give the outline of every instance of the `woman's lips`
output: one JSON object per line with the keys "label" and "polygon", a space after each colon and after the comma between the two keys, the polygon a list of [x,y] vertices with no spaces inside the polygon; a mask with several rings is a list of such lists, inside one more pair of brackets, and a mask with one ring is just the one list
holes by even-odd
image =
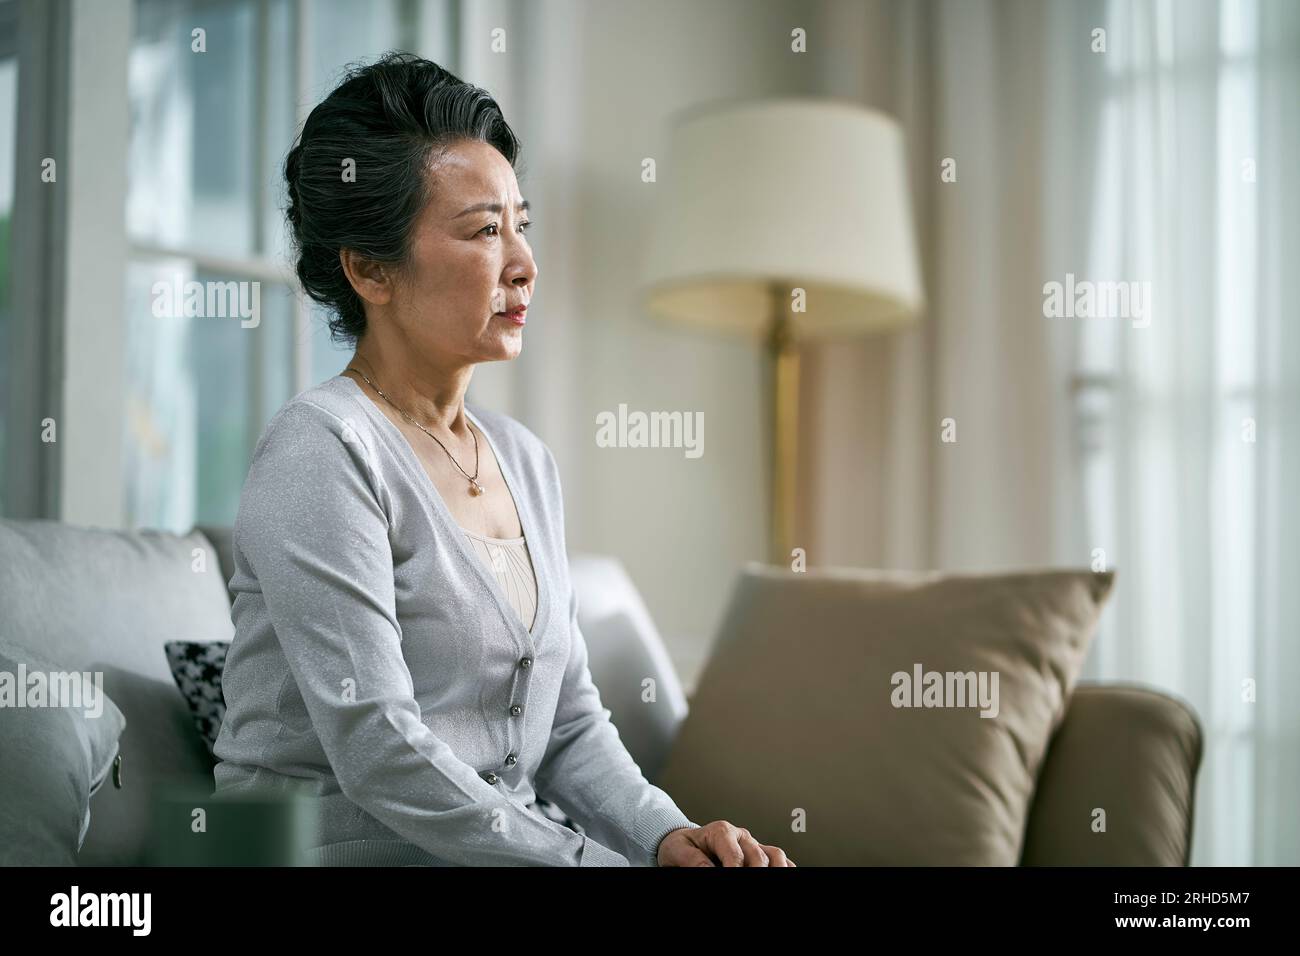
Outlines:
{"label": "woman's lips", "polygon": [[511,312],[500,312],[495,315],[503,317],[516,324],[521,326],[526,324],[526,308]]}

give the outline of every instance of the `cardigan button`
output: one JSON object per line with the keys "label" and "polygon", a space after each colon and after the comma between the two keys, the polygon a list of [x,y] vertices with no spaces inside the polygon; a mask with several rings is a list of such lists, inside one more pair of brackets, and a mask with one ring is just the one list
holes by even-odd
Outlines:
{"label": "cardigan button", "polygon": [[520,667],[524,669],[529,669],[532,664],[532,658],[528,657],[523,657],[519,663]]}
{"label": "cardigan button", "polygon": [[513,753],[509,753],[505,759],[506,766],[514,766],[517,762],[517,756]]}
{"label": "cardigan button", "polygon": [[495,785],[499,778],[493,771],[486,771],[481,774],[483,779],[491,785]]}
{"label": "cardigan button", "polygon": [[519,716],[522,712],[522,708],[519,704],[515,704],[510,707],[510,712],[511,716]]}

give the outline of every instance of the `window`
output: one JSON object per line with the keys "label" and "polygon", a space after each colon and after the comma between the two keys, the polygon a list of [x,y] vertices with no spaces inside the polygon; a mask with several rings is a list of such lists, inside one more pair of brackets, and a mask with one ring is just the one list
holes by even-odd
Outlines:
{"label": "window", "polygon": [[[0,358],[0,396],[4,396],[6,407],[9,402],[11,349],[10,338],[13,322],[11,296],[11,224],[14,201],[14,187],[17,117],[17,72],[16,27],[17,5],[13,0],[0,1]],[[0,476],[4,475],[6,456],[6,429],[12,426],[6,414],[0,417]],[[7,513],[5,497],[7,482],[0,479],[0,516]]]}
{"label": "window", "polygon": [[[392,0],[362,5],[339,0],[138,0],[129,72],[131,131],[126,219],[131,251],[126,286],[126,413],[123,436],[127,524],[183,532],[195,524],[233,524],[251,452],[268,419],[293,394],[341,370],[350,354],[332,345],[320,309],[296,299],[283,215],[282,160],[307,109],[329,91],[345,64],[395,48],[415,48],[420,15],[431,5]],[[257,283],[260,312],[255,322],[229,309],[208,310],[228,283]],[[203,291],[191,308],[176,308],[175,288]]]}
{"label": "window", "polygon": [[1295,745],[1268,729],[1268,704],[1256,706],[1248,688],[1258,681],[1261,703],[1279,695],[1269,683],[1278,640],[1293,640],[1286,621],[1289,583],[1275,580],[1295,542],[1279,543],[1269,530],[1294,521],[1294,507],[1281,483],[1297,384],[1295,364],[1279,361],[1292,319],[1263,290],[1278,286],[1278,258],[1261,257],[1263,235],[1286,257],[1278,210],[1285,210],[1293,158],[1261,137],[1270,102],[1294,102],[1299,55],[1263,18],[1293,11],[1248,0],[1197,5],[1156,2],[1110,2],[1106,18],[1112,42],[1095,160],[1091,279],[1150,283],[1150,315],[1143,321],[1086,319],[1080,322],[1075,387],[1089,537],[1123,581],[1099,627],[1093,678],[1126,678],[1181,692],[1204,723],[1206,750],[1193,844],[1194,864],[1239,865],[1269,863],[1272,850],[1256,837],[1281,825],[1255,816],[1276,811],[1256,799],[1276,788],[1266,782],[1274,756]]}

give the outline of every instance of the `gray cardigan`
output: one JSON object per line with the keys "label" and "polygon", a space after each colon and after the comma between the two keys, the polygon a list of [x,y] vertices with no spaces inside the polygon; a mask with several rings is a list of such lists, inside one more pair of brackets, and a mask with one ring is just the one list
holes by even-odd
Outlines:
{"label": "gray cardigan", "polygon": [[[626,750],[592,681],[568,568],[561,489],[556,463],[548,447],[524,425],[507,416],[466,405],[466,413],[488,439],[515,501],[538,579],[537,614],[531,634],[468,542],[404,436],[349,377],[339,375],[297,395],[275,414],[255,448],[234,527],[233,637],[222,678],[227,711],[214,747],[216,792],[264,791],[306,793],[319,811],[319,832],[310,860],[325,865],[656,865],[657,844],[672,829],[694,826],[665,792],[649,783]],[[582,835],[531,808],[540,795],[556,804],[584,829]]]}

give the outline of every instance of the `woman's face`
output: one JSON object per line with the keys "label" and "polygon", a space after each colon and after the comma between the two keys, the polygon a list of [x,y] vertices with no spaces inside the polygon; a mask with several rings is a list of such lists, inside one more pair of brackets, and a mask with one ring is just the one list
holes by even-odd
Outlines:
{"label": "woman's face", "polygon": [[404,339],[423,357],[450,359],[456,364],[512,359],[521,352],[523,327],[504,313],[531,301],[538,270],[525,234],[527,215],[512,166],[495,148],[483,142],[461,142],[448,149],[437,167],[425,172],[435,180],[433,194],[413,226],[410,263],[393,287],[394,317]]}

